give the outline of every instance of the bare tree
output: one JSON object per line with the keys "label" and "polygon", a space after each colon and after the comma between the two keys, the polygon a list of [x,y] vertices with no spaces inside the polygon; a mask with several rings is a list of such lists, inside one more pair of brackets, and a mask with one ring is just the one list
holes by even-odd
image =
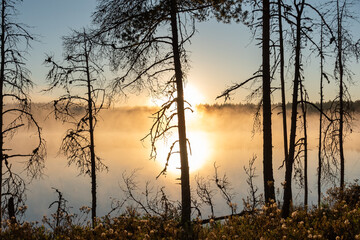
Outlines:
{"label": "bare tree", "polygon": [[52,219],[50,220],[49,218],[45,217],[43,218],[43,222],[49,225],[49,227],[53,230],[55,235],[59,234],[60,231],[65,231],[65,229],[71,226],[72,222],[71,214],[69,212],[69,208],[67,205],[68,201],[64,198],[63,193],[59,190],[55,188],[51,188],[56,192],[57,196],[57,200],[53,201],[49,206],[48,208],[50,209],[55,205],[56,209],[55,213],[51,214]]}
{"label": "bare tree", "polygon": [[198,175],[194,177],[197,185],[196,192],[202,202],[210,207],[211,214],[210,218],[214,218],[215,217],[214,210],[214,205],[213,198],[215,194],[213,189],[211,189],[210,182],[210,180],[206,180],[202,177]]}
{"label": "bare tree", "polygon": [[[92,223],[94,228],[96,221],[97,194],[96,191],[97,186],[96,181],[96,172],[107,169],[95,152],[95,139],[94,135],[98,113],[104,107],[105,90],[101,87],[103,82],[102,67],[97,61],[94,46],[85,30],[82,32],[76,32],[72,35],[64,38],[65,58],[63,66],[55,62],[50,55],[44,62],[51,68],[47,75],[49,82],[48,92],[58,86],[62,87],[67,93],[54,101],[54,111],[55,117],[64,121],[72,123],[74,127],[68,130],[62,141],[61,150],[67,157],[69,165],[74,164],[79,168],[81,174],[89,175],[91,178],[92,210]],[[80,113],[76,113],[80,108]]]}
{"label": "bare tree", "polygon": [[[10,197],[14,197],[14,204],[16,209],[25,199],[25,182],[22,177],[13,171],[12,165],[15,160],[21,158],[25,158],[29,160],[23,161],[28,176],[32,179],[41,176],[44,166],[44,158],[46,154],[45,147],[45,142],[41,135],[41,129],[31,112],[31,102],[28,93],[34,84],[30,78],[30,72],[25,65],[26,60],[25,57],[30,46],[30,42],[35,38],[28,32],[26,25],[15,22],[17,12],[16,5],[20,0],[2,0],[1,6],[0,63],[0,135],[0,195],[1,201],[0,220],[2,220],[4,210]],[[11,140],[15,133],[27,126],[34,126],[37,139],[32,145],[32,149],[29,153],[20,150],[10,149]],[[2,167],[5,166],[5,171]]]}
{"label": "bare tree", "polygon": [[317,187],[318,187],[317,191],[318,195],[318,207],[320,207],[321,201],[321,181],[322,177],[323,157],[323,147],[322,149],[323,141],[323,118],[324,106],[323,108],[324,97],[323,88],[324,78],[328,81],[329,81],[328,77],[324,70],[324,42],[323,38],[324,34],[324,24],[322,20],[321,23],[320,44],[320,53],[319,51],[320,58],[320,101],[319,132],[318,154],[318,179]]}
{"label": "bare tree", "polygon": [[[289,152],[288,159],[286,159],[285,180],[284,199],[282,209],[282,217],[288,217],[289,215],[290,207],[292,199],[292,176],[295,153],[296,141],[297,118],[297,114],[299,87],[301,79],[301,59],[302,37],[302,20],[305,4],[305,0],[298,2],[294,0],[295,16],[295,47],[294,45],[295,53],[295,59],[293,89],[292,109],[291,120],[291,126],[289,144]],[[289,19],[286,20],[289,21]]]}
{"label": "bare tree", "polygon": [[[270,5],[270,1],[266,0],[262,0],[262,5],[259,9],[252,12],[255,17],[255,11],[261,11],[262,13],[261,22],[252,23],[246,22],[251,28],[255,26],[262,30],[261,42],[262,56],[262,64],[261,69],[254,74],[254,76],[246,80],[227,89],[219,96],[217,98],[225,97],[225,100],[229,99],[230,93],[250,82],[252,82],[258,79],[262,79],[262,85],[251,94],[251,98],[261,91],[262,117],[263,145],[263,179],[265,198],[265,200],[268,204],[271,200],[275,200],[275,190],[272,161],[272,127],[271,116],[272,112],[271,101],[271,95],[272,91],[271,86],[271,80],[272,76],[270,56],[270,32],[271,26],[270,22],[271,18]],[[251,1],[246,3],[248,3],[254,8],[258,8],[259,1]],[[247,13],[239,11],[237,15],[247,16]],[[252,21],[255,19],[253,16]]]}
{"label": "bare tree", "polygon": [[[352,114],[351,109],[351,99],[346,82],[350,84],[352,83],[352,77],[353,73],[349,70],[348,65],[349,60],[354,56],[358,59],[359,53],[358,42],[354,42],[348,27],[355,18],[351,10],[356,3],[356,1],[346,0],[335,0],[330,1],[326,9],[329,13],[334,13],[332,17],[332,26],[328,27],[332,35],[330,42],[335,44],[335,58],[334,77],[339,86],[339,93],[334,100],[330,110],[333,121],[330,121],[325,127],[323,149],[324,147],[324,156],[338,169],[340,169],[340,187],[343,189],[345,182],[345,168],[344,145],[344,140],[346,135],[351,129]],[[335,176],[334,171],[327,165],[327,175]]]}
{"label": "bare tree", "polygon": [[[254,166],[255,160],[256,162],[257,157],[255,154],[249,161],[248,167],[244,166],[244,170],[247,176],[247,180],[246,181],[249,187],[248,191],[249,195],[246,201],[244,199],[244,208],[253,211],[261,204],[264,202],[262,200],[263,196],[262,194],[258,195],[257,192],[258,192],[258,188],[254,183],[254,179],[259,175],[256,175],[256,167]],[[246,206],[246,204],[250,204],[250,206]]]}
{"label": "bare tree", "polygon": [[[314,104],[303,98],[301,100],[301,108],[304,109],[305,105],[309,104],[319,111],[319,122],[320,120],[319,129],[318,159],[318,206],[320,206],[321,198],[321,184],[322,176],[329,176],[331,179],[333,175],[331,172],[331,165],[329,161],[328,161],[326,165],[322,154],[325,153],[326,155],[326,149],[328,148],[327,141],[325,141],[327,137],[323,135],[324,127],[324,116],[329,123],[327,127],[332,126],[335,121],[327,115],[323,105],[324,98],[323,87],[324,78],[330,83],[328,75],[324,70],[325,56],[326,47],[329,47],[336,39],[332,29],[328,22],[329,11],[324,10],[328,4],[328,3],[318,5],[317,7],[309,3],[305,3],[305,6],[312,10],[316,14],[319,19],[319,23],[317,23],[313,20],[312,26],[307,29],[312,31],[315,27],[320,30],[320,40],[318,45],[307,33],[307,31],[302,31],[305,36],[307,41],[311,42],[312,46],[316,49],[313,50],[319,55],[320,59],[320,102],[318,107]],[[322,173],[324,172],[324,166],[327,174]],[[329,156],[333,156],[331,153],[327,158],[329,159]],[[305,147],[304,151],[307,149]],[[329,41],[327,42],[327,38]]]}
{"label": "bare tree", "polygon": [[174,219],[179,219],[179,201],[172,201],[166,193],[165,191],[165,187],[154,189],[150,182],[145,182],[145,190],[140,190],[139,182],[137,180],[137,176],[138,168],[129,173],[123,171],[122,177],[124,185],[121,186],[121,189],[124,194],[124,198],[120,205],[121,206],[127,203],[135,204],[134,207],[147,215],[155,215],[160,217],[165,220]]}
{"label": "bare tree", "polygon": [[307,124],[307,106],[305,102],[306,100],[307,102],[308,96],[306,90],[304,89],[304,85],[301,81],[300,84],[300,90],[301,106],[302,114],[303,134],[303,149],[304,169],[304,207],[307,208],[308,204],[308,143]]}
{"label": "bare tree", "polygon": [[231,211],[231,215],[232,215],[236,214],[237,208],[237,204],[233,202],[235,195],[231,186],[231,184],[226,174],[226,173],[221,177],[218,172],[218,165],[217,167],[215,161],[214,163],[214,175],[213,180],[220,191],[222,196],[225,200],[227,204]]}
{"label": "bare tree", "polygon": [[270,62],[270,17],[271,19],[270,10],[270,0],[263,0],[262,3],[262,46],[262,79],[263,81],[262,86],[263,116],[263,167],[264,187],[265,199],[266,203],[270,203],[273,199],[275,202],[275,189],[273,173],[272,154],[272,134],[271,113],[272,115],[271,106],[271,85]]}
{"label": "bare tree", "polygon": [[285,161],[288,157],[288,152],[287,123],[286,104],[285,83],[285,63],[284,44],[283,23],[282,9],[283,5],[282,0],[278,0],[277,6],[278,12],[278,24],[279,40],[280,62],[280,71],[281,93],[281,105],[283,120],[283,132],[284,156]]}
{"label": "bare tree", "polygon": [[[154,124],[149,135],[153,146],[152,156],[156,156],[156,150],[155,141],[162,138],[172,130],[177,129],[178,138],[171,146],[172,150],[176,144],[180,151],[170,152],[170,156],[176,152],[180,153],[181,171],[182,225],[189,230],[191,214],[191,204],[187,140],[186,133],[185,112],[188,108],[184,99],[184,89],[185,73],[188,66],[187,56],[185,45],[195,33],[195,19],[203,20],[206,14],[203,10],[213,5],[212,3],[193,1],[164,0],[158,1],[135,1],[125,0],[121,1],[109,0],[100,0],[93,18],[100,29],[95,35],[99,44],[103,46],[106,50],[110,57],[111,64],[114,70],[120,70],[121,77],[116,78],[112,86],[115,93],[123,93],[125,88],[136,89],[148,88],[152,94],[164,94],[169,97],[169,101],[163,104],[160,110],[155,115]],[[163,81],[166,75],[167,80]]]}
{"label": "bare tree", "polygon": [[352,118],[349,105],[351,101],[351,97],[348,90],[345,80],[351,81],[351,76],[352,74],[347,67],[347,63],[350,57],[359,55],[359,51],[352,39],[351,34],[346,26],[347,21],[354,19],[354,16],[351,12],[351,7],[354,6],[355,2],[348,0],[336,0],[335,2],[336,8],[335,24],[336,46],[336,54],[337,52],[334,74],[339,86],[338,104],[336,108],[338,123],[338,149],[340,160],[340,186],[342,190],[345,185],[345,168],[344,145],[344,140],[346,133],[346,128],[349,124]]}
{"label": "bare tree", "polygon": [[344,121],[344,73],[343,50],[343,33],[342,27],[344,15],[343,14],[345,9],[344,8],[346,5],[346,0],[343,2],[344,6],[340,6],[339,0],[337,0],[336,3],[337,27],[337,47],[336,45],[337,51],[337,60],[336,64],[338,73],[339,87],[339,143],[340,165],[340,186],[343,190],[345,182],[344,180],[345,172],[345,164],[343,144],[343,137],[344,127],[343,129]]}

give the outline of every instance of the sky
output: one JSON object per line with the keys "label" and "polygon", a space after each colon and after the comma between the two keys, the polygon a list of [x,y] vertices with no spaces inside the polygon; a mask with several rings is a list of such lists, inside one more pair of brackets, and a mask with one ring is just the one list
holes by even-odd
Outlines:
{"label": "sky", "polygon": [[[250,30],[242,24],[223,24],[211,19],[207,22],[197,24],[197,32],[188,48],[190,58],[191,68],[187,76],[187,84],[193,88],[201,98],[203,103],[223,103],[223,99],[215,101],[215,98],[227,87],[245,80],[258,70],[261,63],[261,53],[257,40],[252,38]],[[19,21],[31,26],[31,32],[37,35],[38,42],[34,42],[28,56],[28,67],[32,73],[32,79],[37,85],[33,92],[33,101],[50,101],[53,96],[41,92],[46,86],[45,76],[48,69],[43,64],[46,53],[53,54],[60,60],[62,52],[62,42],[61,37],[70,33],[72,29],[77,29],[91,25],[91,15],[94,11],[96,6],[96,0],[25,0],[19,6]],[[319,72],[318,59],[304,57],[305,81],[311,99],[317,102],[319,89],[318,84]],[[360,88],[357,79],[360,75],[359,64],[355,62],[352,66],[352,71],[356,74],[353,80],[356,83],[349,88],[354,100],[359,99],[359,92]],[[127,105],[141,105],[147,102],[147,93],[139,95],[130,95],[120,104]],[[244,102],[251,89],[239,89],[232,97],[231,103]],[[330,99],[336,96],[337,90],[333,83],[325,87],[326,98]],[[287,74],[287,95],[289,100],[291,96],[291,65],[290,70]],[[273,96],[274,103],[279,101],[280,91]],[[356,25],[353,32],[355,37],[360,37]],[[273,86],[277,88],[279,84],[277,80]],[[109,76],[114,77],[114,74]]]}

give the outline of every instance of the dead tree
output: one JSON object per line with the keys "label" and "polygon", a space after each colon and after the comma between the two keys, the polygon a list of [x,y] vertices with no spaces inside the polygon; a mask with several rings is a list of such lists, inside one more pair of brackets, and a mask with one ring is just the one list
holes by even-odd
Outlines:
{"label": "dead tree", "polygon": [[308,98],[307,93],[302,82],[300,82],[300,86],[301,106],[302,115],[303,131],[303,148],[304,156],[303,154],[304,164],[304,170],[303,168],[304,174],[304,205],[305,209],[307,209],[308,203],[308,144],[307,123],[307,106],[305,102]]}
{"label": "dead tree", "polygon": [[[289,153],[288,158],[285,163],[286,168],[285,171],[285,183],[283,203],[282,210],[282,216],[287,217],[289,216],[291,201],[292,203],[292,176],[295,153],[296,141],[297,117],[298,97],[301,74],[301,59],[302,37],[302,15],[304,11],[305,4],[305,0],[301,0],[299,3],[294,0],[295,16],[295,54],[294,76],[293,87],[292,112],[291,117],[291,124],[289,144]],[[289,19],[286,20],[289,21]]]}
{"label": "dead tree", "polygon": [[220,191],[222,196],[226,202],[231,211],[231,215],[235,215],[237,210],[237,204],[233,202],[234,196],[235,198],[235,193],[234,193],[230,183],[226,174],[225,174],[221,177],[219,176],[218,169],[219,168],[214,162],[214,175],[213,180]]}
{"label": "dead tree", "polygon": [[[55,117],[63,121],[72,123],[74,127],[68,130],[62,141],[61,150],[67,157],[69,165],[74,164],[79,168],[81,174],[89,175],[91,177],[92,213],[92,223],[95,228],[96,220],[97,194],[96,190],[97,186],[96,181],[96,172],[107,169],[95,152],[95,139],[94,135],[98,113],[104,107],[105,91],[102,85],[104,78],[102,74],[103,70],[101,65],[97,61],[94,46],[85,30],[82,32],[74,32],[73,35],[64,38],[65,54],[64,52],[65,61],[61,64],[56,63],[50,55],[44,62],[51,68],[46,77],[50,83],[47,91],[51,91],[56,87],[62,87],[67,93],[54,101],[54,111]],[[82,117],[76,113],[77,109],[82,109]],[[84,91],[84,95],[80,94]]]}
{"label": "dead tree", "polygon": [[271,86],[270,63],[270,0],[263,0],[262,3],[262,57],[262,79],[263,81],[262,86],[263,116],[263,169],[265,201],[266,203],[270,203],[272,200],[275,201],[275,189],[273,173],[272,154],[272,134],[271,113],[272,115],[271,106]]}
{"label": "dead tree", "polygon": [[278,10],[278,22],[279,40],[280,62],[280,70],[281,92],[281,105],[283,120],[283,133],[284,155],[284,159],[287,159],[288,155],[288,148],[287,127],[286,101],[285,86],[285,62],[284,45],[283,26],[282,5],[282,0],[278,0],[277,6]]}
{"label": "dead tree", "polygon": [[10,197],[8,201],[8,212],[9,218],[11,222],[12,224],[13,222],[13,224],[17,222],[16,220],[15,211],[14,198],[12,197]]}
{"label": "dead tree", "polygon": [[[270,22],[271,18],[270,5],[270,1],[264,0],[260,7],[257,0],[250,4],[255,8],[260,8],[261,10],[262,13],[261,22],[259,22],[248,24],[252,27],[260,28],[262,31],[261,39],[262,49],[262,65],[260,70],[254,74],[254,76],[239,84],[237,84],[227,89],[219,96],[217,98],[225,97],[225,100],[229,99],[230,93],[250,82],[258,79],[262,79],[262,86],[255,90],[253,96],[259,91],[261,91],[262,116],[263,146],[263,180],[265,197],[265,201],[268,203],[273,200],[275,201],[275,189],[273,173],[272,154],[272,130],[271,117],[272,113],[271,100],[271,95],[272,91],[271,86],[271,79],[272,77],[270,55],[270,31],[271,27]],[[256,11],[253,11],[254,17]],[[241,12],[237,13],[241,15]]]}
{"label": "dead tree", "polygon": [[[125,0],[121,1],[109,0],[100,0],[93,18],[98,30],[94,37],[109,56],[112,68],[121,72],[121,77],[116,78],[112,85],[115,94],[122,94],[125,89],[149,89],[152,94],[164,94],[170,98],[155,115],[154,124],[149,135],[153,146],[152,153],[156,156],[155,141],[162,138],[172,130],[177,129],[178,139],[172,144],[172,148],[176,145],[179,149],[181,168],[182,225],[189,230],[191,214],[190,180],[189,175],[188,152],[186,132],[185,111],[187,107],[184,98],[184,90],[185,74],[187,67],[187,56],[184,44],[189,41],[195,32],[195,21],[204,19],[206,15],[205,9],[213,5],[212,1],[206,2],[169,0],[159,1],[135,1]],[[168,77],[170,75],[164,82],[164,76]]]}
{"label": "dead tree", "polygon": [[132,204],[135,208],[137,210],[147,215],[153,215],[161,217],[165,221],[172,219],[179,219],[180,215],[179,208],[179,202],[171,200],[167,194],[166,195],[165,187],[154,189],[150,182],[145,182],[145,190],[140,190],[139,183],[137,179],[137,174],[138,170],[136,169],[129,173],[123,171],[122,177],[124,185],[121,185],[121,189],[124,194],[124,198],[121,202],[120,206],[122,206],[126,203]]}
{"label": "dead tree", "polygon": [[54,205],[56,209],[55,213],[51,214],[52,219],[50,220],[49,218],[45,217],[43,218],[43,222],[49,225],[49,227],[53,230],[55,235],[59,234],[60,231],[64,231],[67,228],[71,227],[72,223],[72,216],[69,212],[69,208],[67,205],[68,201],[64,198],[63,193],[59,190],[55,188],[51,188],[56,192],[57,196],[57,200],[53,201],[49,206],[48,208],[51,209]]}
{"label": "dead tree", "polygon": [[321,24],[320,45],[320,53],[319,51],[320,59],[320,104],[319,125],[319,132],[318,153],[318,175],[317,184],[318,202],[318,206],[320,209],[321,199],[321,182],[322,176],[323,156],[323,147],[322,149],[323,141],[323,118],[324,106],[323,108],[324,97],[323,88],[324,78],[329,82],[327,75],[324,70],[324,43],[323,39],[324,33],[324,24],[321,20]]}
{"label": "dead tree", "polygon": [[196,176],[195,179],[197,185],[196,192],[202,202],[210,207],[210,209],[211,213],[210,218],[214,218],[215,217],[214,210],[214,205],[213,198],[215,194],[213,189],[211,189],[210,182],[210,180],[206,180],[202,177],[200,176]]}
{"label": "dead tree", "polygon": [[[254,166],[255,160],[256,162],[257,157],[255,154],[249,161],[248,167],[244,166],[244,170],[247,176],[247,180],[246,181],[249,187],[248,191],[249,195],[246,201],[244,199],[244,209],[251,211],[254,211],[259,205],[263,203],[262,199],[264,195],[259,195],[257,194],[258,190],[258,188],[254,183],[254,179],[259,175],[256,175],[256,167]],[[246,205],[250,204],[250,206]]]}
{"label": "dead tree", "polygon": [[[2,220],[4,211],[8,202],[8,198],[13,197],[14,201],[15,209],[25,200],[25,183],[24,179],[13,171],[12,165],[16,159],[23,158],[28,160],[22,161],[25,165],[25,169],[28,176],[32,179],[41,176],[44,166],[44,159],[46,154],[45,147],[45,142],[42,137],[40,127],[37,123],[31,112],[31,102],[28,93],[34,84],[30,78],[30,72],[25,65],[25,57],[31,41],[35,39],[28,31],[26,25],[15,22],[17,13],[16,8],[16,4],[21,1],[15,0],[2,0],[0,8],[1,13],[0,54],[0,133],[0,196],[1,203],[0,220]],[[20,131],[27,126],[31,126],[35,129],[37,140],[32,144],[32,150],[29,152],[11,149],[11,140],[16,132]]]}
{"label": "dead tree", "polygon": [[[319,24],[314,22],[312,28],[320,28],[320,43],[318,44],[305,32],[306,39],[311,42],[312,46],[316,49],[313,51],[318,54],[320,58],[320,106],[319,108],[315,105],[311,103],[312,106],[319,111],[319,132],[318,155],[318,177],[317,181],[318,189],[317,188],[318,196],[318,206],[320,206],[321,198],[321,184],[322,176],[328,175],[331,179],[331,165],[328,160],[327,164],[325,164],[323,154],[324,152],[326,156],[327,143],[326,138],[323,134],[324,128],[324,116],[328,123],[328,127],[334,124],[334,119],[331,118],[334,116],[327,116],[326,112],[323,106],[324,97],[323,88],[324,83],[324,78],[330,83],[328,75],[324,69],[325,55],[326,48],[332,45],[336,39],[333,31],[328,21],[328,16],[329,11],[325,10],[328,3],[320,5],[316,7],[309,3],[305,3],[306,7],[312,10],[317,16],[319,20]],[[301,104],[305,103],[306,105],[311,104],[307,101],[302,99]],[[323,166],[327,172],[327,174],[324,174]],[[329,41],[324,41],[324,39],[329,39]]]}
{"label": "dead tree", "polygon": [[351,74],[347,68],[347,62],[350,56],[359,56],[359,51],[352,39],[348,29],[345,26],[345,22],[354,18],[350,11],[350,7],[356,3],[349,0],[336,0],[336,18],[335,16],[336,28],[335,32],[336,38],[336,50],[337,54],[334,72],[335,77],[339,84],[338,107],[338,137],[340,165],[340,186],[342,190],[345,185],[345,168],[344,145],[344,140],[346,132],[346,126],[352,118],[349,106],[351,101],[351,97],[348,91],[345,81],[346,79],[351,81]]}
{"label": "dead tree", "polygon": [[345,182],[345,168],[344,145],[344,140],[346,135],[351,129],[352,114],[350,104],[351,106],[351,99],[346,82],[352,84],[352,73],[348,68],[348,63],[351,58],[354,57],[358,58],[359,54],[358,42],[354,42],[350,32],[346,25],[351,23],[350,21],[355,18],[351,10],[356,3],[355,1],[345,0],[335,0],[329,2],[327,10],[334,13],[332,21],[333,23],[330,30],[332,33],[331,43],[335,45],[334,49],[336,54],[335,59],[334,76],[339,86],[339,93],[334,100],[332,105],[331,112],[333,121],[328,123],[324,135],[324,147],[325,157],[331,159],[335,166],[338,162],[340,165],[340,187],[343,189]]}
{"label": "dead tree", "polygon": [[343,14],[344,8],[346,4],[346,0],[344,2],[344,4],[341,8],[339,0],[337,0],[336,3],[337,27],[337,62],[336,64],[338,73],[339,87],[339,143],[340,165],[340,186],[343,190],[345,182],[344,178],[345,174],[345,164],[343,143],[344,127],[344,73],[343,50],[343,36],[342,29],[343,19],[344,15]]}

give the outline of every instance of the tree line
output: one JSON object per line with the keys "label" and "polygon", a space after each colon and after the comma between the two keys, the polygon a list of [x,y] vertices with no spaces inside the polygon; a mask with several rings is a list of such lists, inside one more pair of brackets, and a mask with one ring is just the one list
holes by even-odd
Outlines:
{"label": "tree line", "polygon": [[[262,51],[262,63],[252,76],[220,93],[218,98],[230,99],[233,92],[244,86],[251,85],[253,90],[248,99],[257,101],[257,118],[262,121],[263,143],[263,184],[265,204],[272,204],[275,200],[275,183],[273,174],[272,131],[272,95],[280,89],[281,97],[280,109],[282,114],[284,161],[285,173],[283,185],[282,216],[287,218],[291,210],[292,200],[292,179],[299,176],[304,182],[304,205],[308,206],[307,143],[307,114],[315,109],[319,115],[318,176],[318,205],[321,205],[322,183],[323,178],[340,178],[339,185],[342,190],[345,185],[345,164],[344,141],[351,124],[354,109],[348,89],[353,77],[350,66],[351,60],[358,60],[360,41],[352,39],[351,30],[347,27],[355,21],[352,8],[357,2],[349,0],[331,0],[319,2],[303,0],[227,0],[182,0],[99,0],[93,14],[91,27],[73,31],[62,39],[64,48],[63,59],[59,61],[52,55],[46,55],[45,64],[49,69],[47,76],[49,92],[61,87],[66,93],[53,101],[53,110],[56,118],[73,124],[62,140],[61,149],[70,163],[77,166],[81,174],[89,175],[91,179],[92,207],[92,225],[96,226],[96,197],[97,193],[96,172],[108,169],[102,162],[95,149],[95,131],[99,113],[106,104],[129,91],[147,91],[156,96],[163,96],[167,99],[153,115],[153,124],[147,136],[152,144],[151,157],[156,158],[157,154],[156,143],[175,129],[179,137],[170,146],[167,162],[159,176],[166,173],[168,162],[178,147],[181,164],[181,222],[186,234],[185,238],[191,238],[191,215],[193,206],[191,194],[188,157],[190,144],[187,135],[185,113],[191,110],[191,106],[184,98],[184,84],[189,66],[187,47],[196,32],[196,23],[214,18],[223,23],[235,22],[247,25],[256,38]],[[24,200],[25,180],[12,170],[12,159],[26,158],[24,167],[30,178],[37,178],[43,173],[46,150],[40,127],[32,115],[29,91],[33,85],[25,61],[25,54],[34,38],[25,25],[16,22],[16,5],[21,0],[3,0],[1,5],[0,74],[0,129],[0,172],[1,220],[4,213],[15,215],[9,209],[15,208]],[[38,135],[38,141],[29,153],[17,153],[6,147],[15,133],[29,124],[34,125]],[[304,59],[309,52],[315,57],[312,61],[319,63],[319,99],[309,99],[305,83],[315,79],[305,79]],[[336,84],[338,91],[336,98],[329,103],[324,103],[324,84]],[[109,67],[118,76],[110,81],[105,78],[105,67]],[[84,115],[79,118],[74,117],[78,106],[85,108]],[[292,88],[291,102],[287,104],[286,89]],[[290,123],[287,118],[287,111],[290,111]],[[218,179],[218,187],[225,191]],[[254,175],[250,166],[247,172]]]}

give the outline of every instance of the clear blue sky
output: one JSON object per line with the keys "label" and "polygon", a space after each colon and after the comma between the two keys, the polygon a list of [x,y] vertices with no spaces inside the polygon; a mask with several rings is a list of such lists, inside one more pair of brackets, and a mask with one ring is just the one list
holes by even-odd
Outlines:
{"label": "clear blue sky", "polygon": [[[192,40],[192,44],[189,46],[191,67],[188,77],[188,82],[200,91],[206,102],[214,103],[217,95],[228,86],[243,81],[257,70],[261,64],[261,52],[257,44],[257,40],[251,40],[251,32],[241,24],[223,24],[212,21],[197,24],[197,33]],[[19,21],[34,27],[30,30],[39,36],[39,42],[34,42],[28,56],[28,67],[32,72],[32,78],[38,86],[34,91],[35,101],[51,100],[51,96],[38,93],[45,85],[46,66],[42,65],[45,58],[45,53],[51,53],[60,58],[62,53],[62,46],[61,37],[69,33],[71,29],[78,29],[85,26],[89,26],[91,22],[91,15],[96,5],[96,0],[25,0],[19,6]],[[304,58],[306,85],[313,101],[318,100],[318,60]],[[353,79],[356,85],[349,88],[354,99],[359,99],[359,84],[357,79],[360,75],[359,64],[353,64],[353,70],[356,75]],[[243,101],[250,90],[238,90],[232,102]],[[144,96],[130,96],[127,104],[139,105],[144,102]],[[327,99],[335,96],[337,90],[332,83],[331,87],[326,88]],[[289,100],[291,96],[291,84],[292,74],[288,73],[287,87]],[[275,102],[279,100],[278,93],[274,97]],[[354,32],[355,36],[359,37],[358,32]],[[353,29],[358,29],[359,22],[357,26]],[[280,84],[276,81],[276,85]]]}

